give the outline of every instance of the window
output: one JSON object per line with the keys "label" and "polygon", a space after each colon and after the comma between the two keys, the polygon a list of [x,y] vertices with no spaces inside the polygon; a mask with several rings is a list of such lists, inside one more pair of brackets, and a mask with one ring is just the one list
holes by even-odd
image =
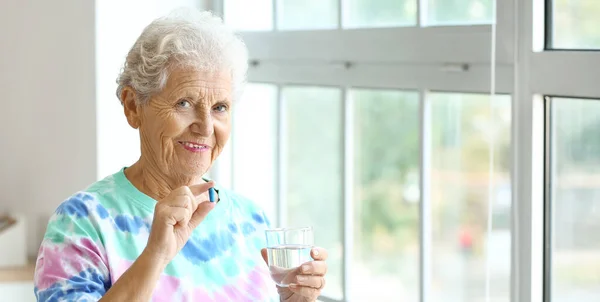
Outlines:
{"label": "window", "polygon": [[349,93],[354,113],[353,140],[354,163],[353,190],[354,225],[353,230],[354,243],[351,267],[352,281],[350,295],[355,301],[419,301],[419,295],[419,174],[419,94],[415,92],[405,92],[385,90],[352,89]]}
{"label": "window", "polygon": [[428,24],[431,25],[448,25],[481,24],[491,23],[494,19],[494,0],[427,0]]}
{"label": "window", "polygon": [[[433,266],[432,279],[432,301],[476,301],[485,300],[486,262],[489,256],[490,275],[493,282],[490,289],[491,297],[494,301],[509,301],[510,285],[510,247],[511,241],[510,224],[510,177],[509,173],[511,113],[510,96],[497,96],[490,100],[490,95],[446,93],[431,93],[429,97],[431,106],[431,155],[432,251]],[[488,234],[488,206],[493,206],[492,231]],[[493,148],[493,159],[489,148]]]}
{"label": "window", "polygon": [[550,13],[551,18],[547,20],[550,39],[547,41],[549,48],[564,49],[600,49],[600,22],[598,18],[600,14],[600,2],[595,0],[547,0],[547,8]]}
{"label": "window", "polygon": [[[273,0],[254,0],[250,1],[246,0],[228,0],[224,2],[224,22],[236,30],[258,31],[273,30]],[[250,14],[247,12],[253,12]]]}
{"label": "window", "polygon": [[343,151],[342,138],[342,105],[341,90],[336,88],[289,86],[282,89],[282,97],[285,110],[285,125],[286,141],[284,145],[285,153],[286,184],[285,195],[287,206],[285,213],[287,226],[312,226],[315,230],[315,243],[329,250],[327,296],[342,298],[342,211],[342,188],[343,180],[342,173],[343,163],[340,155]]}
{"label": "window", "polygon": [[[531,174],[543,177],[542,187],[538,190],[543,192],[543,203],[536,207],[536,194],[532,194],[532,210],[544,213],[542,223],[535,224],[531,232],[534,240],[539,233],[543,234],[543,247],[537,255],[543,255],[544,283],[543,293],[545,301],[558,302],[581,300],[597,301],[600,297],[600,274],[598,274],[600,242],[597,232],[600,206],[597,202],[600,186],[593,181],[600,169],[596,138],[600,133],[600,90],[595,81],[600,59],[600,19],[596,18],[600,10],[600,2],[586,0],[545,0],[545,19],[536,15],[536,8],[530,8],[545,28],[545,49],[538,47],[541,51],[528,54],[531,64],[523,66],[520,72],[527,72],[532,80],[527,87],[533,95],[525,94],[524,97],[540,101],[532,104],[519,104],[520,109],[544,117],[537,124],[543,131],[543,141],[533,147],[530,162],[536,163],[535,155],[544,153],[544,161],[538,169],[532,169]],[[527,158],[530,154],[523,151],[522,157]],[[533,42],[540,37],[533,35]],[[531,191],[536,192],[534,182]],[[532,244],[530,248],[535,249],[537,245]]]}
{"label": "window", "polygon": [[[485,300],[486,272],[490,271],[492,301],[508,301],[510,296],[511,200],[512,187],[509,172],[509,153],[511,149],[511,97],[513,82],[512,28],[499,26],[496,57],[501,62],[492,68],[492,24],[495,20],[493,0],[388,0],[376,1],[354,0],[274,0],[271,4],[273,24],[262,31],[242,26],[236,27],[249,49],[251,62],[248,78],[251,83],[264,83],[271,88],[268,99],[275,97],[277,110],[266,109],[260,117],[273,123],[259,130],[273,142],[264,144],[276,155],[265,155],[261,165],[269,165],[267,171],[275,171],[275,202],[272,211],[279,226],[301,226],[311,224],[315,229],[316,243],[330,250],[328,283],[322,301],[436,301],[467,302]],[[245,120],[236,117],[232,145],[236,152],[244,152],[236,141],[256,128],[244,126],[253,121],[249,115]],[[511,1],[501,1],[499,13],[502,20],[512,20]],[[490,75],[496,70],[495,88],[502,96],[490,97]],[[242,178],[235,176],[234,188],[240,188],[239,181],[252,182],[248,172],[240,172]],[[238,161],[250,159],[240,156],[233,159],[233,173],[246,168]],[[249,18],[254,17],[249,7],[234,5],[228,9],[240,9]],[[487,233],[489,203],[493,220],[491,233]],[[488,156],[490,147],[494,147],[494,159]],[[262,4],[255,9],[265,11]],[[262,12],[253,18],[263,18]]]}
{"label": "window", "polygon": [[550,108],[550,139],[547,143],[549,154],[550,183],[548,206],[549,214],[549,239],[551,248],[547,251],[548,267],[551,279],[551,296],[553,302],[582,301],[595,301],[600,299],[600,242],[597,235],[600,231],[600,182],[597,178],[600,174],[600,100],[551,98],[548,104]]}
{"label": "window", "polygon": [[[237,0],[224,0],[225,22],[239,30],[247,31],[282,30],[327,30],[339,28],[351,29],[358,28],[383,28],[413,26],[438,26],[491,24],[494,20],[494,4],[496,0],[380,0],[376,1],[360,0],[255,0],[251,1]],[[424,19],[418,24],[419,5],[426,14],[422,15]],[[277,9],[275,16],[277,26],[273,26],[273,6]],[[592,0],[586,0],[591,4]]]}
{"label": "window", "polygon": [[327,29],[333,29],[338,27],[338,1],[334,0],[277,0],[277,28],[280,30],[304,30]]}
{"label": "window", "polygon": [[415,26],[417,21],[417,2],[414,0],[382,0],[378,1],[360,0],[348,0],[344,2],[343,11],[343,16],[344,20],[343,25],[344,28],[366,28],[385,27],[408,26]]}
{"label": "window", "polygon": [[[268,217],[276,218],[277,171],[276,172],[277,147],[273,137],[277,137],[277,86],[264,84],[249,84],[245,89],[243,98],[233,106],[233,127],[231,140],[234,172],[233,175],[233,187],[238,193],[258,203],[266,210]],[[277,221],[271,221],[273,225]]]}

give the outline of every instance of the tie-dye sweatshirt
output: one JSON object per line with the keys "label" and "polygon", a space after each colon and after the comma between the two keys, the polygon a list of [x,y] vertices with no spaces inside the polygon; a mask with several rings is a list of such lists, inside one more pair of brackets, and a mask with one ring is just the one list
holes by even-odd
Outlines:
{"label": "tie-dye sweatshirt", "polygon": [[[132,264],[146,246],[153,216],[153,211],[156,201],[138,190],[127,180],[123,170],[95,183],[83,191],[76,193],[61,204],[50,219],[38,256],[35,272],[35,294],[38,301],[98,301]],[[265,246],[264,231],[268,226],[268,221],[262,210],[249,200],[217,186],[220,201],[193,233],[186,245],[164,270],[153,293],[152,301],[279,301],[275,286],[269,276],[268,269],[261,256],[260,249]]]}

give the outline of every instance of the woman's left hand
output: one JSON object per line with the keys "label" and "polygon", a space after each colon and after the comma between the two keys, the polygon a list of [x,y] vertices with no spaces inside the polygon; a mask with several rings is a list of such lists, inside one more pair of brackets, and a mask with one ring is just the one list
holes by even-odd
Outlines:
{"label": "woman's left hand", "polygon": [[[298,271],[294,281],[287,288],[277,286],[281,301],[290,302],[299,302],[316,301],[325,285],[325,275],[327,271],[327,265],[325,261],[328,256],[327,250],[317,247],[316,247],[311,250],[311,257],[315,260],[303,264],[297,269]],[[261,253],[264,260],[268,265],[267,250],[262,248]]]}

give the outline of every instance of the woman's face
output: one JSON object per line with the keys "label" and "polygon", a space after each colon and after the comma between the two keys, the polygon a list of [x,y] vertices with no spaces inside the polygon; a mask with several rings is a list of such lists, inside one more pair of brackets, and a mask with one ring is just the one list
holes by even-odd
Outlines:
{"label": "woman's face", "polygon": [[135,114],[127,114],[129,123],[133,120],[139,127],[141,142],[142,157],[167,175],[176,176],[197,177],[203,175],[209,168],[221,152],[229,137],[231,125],[232,89],[231,76],[227,73],[211,73],[176,69],[170,74],[165,88],[158,94],[153,96],[146,105],[135,106]]}

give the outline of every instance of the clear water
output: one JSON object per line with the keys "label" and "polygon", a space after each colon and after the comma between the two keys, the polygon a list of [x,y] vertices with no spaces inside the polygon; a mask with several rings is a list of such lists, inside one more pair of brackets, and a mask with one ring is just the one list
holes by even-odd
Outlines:
{"label": "clear water", "polygon": [[299,267],[303,264],[312,261],[310,254],[312,246],[310,245],[299,245],[281,245],[272,247],[267,249],[268,253],[268,258],[270,273],[272,278],[276,284],[283,287],[287,287],[291,283],[295,283],[295,278],[299,271]]}

